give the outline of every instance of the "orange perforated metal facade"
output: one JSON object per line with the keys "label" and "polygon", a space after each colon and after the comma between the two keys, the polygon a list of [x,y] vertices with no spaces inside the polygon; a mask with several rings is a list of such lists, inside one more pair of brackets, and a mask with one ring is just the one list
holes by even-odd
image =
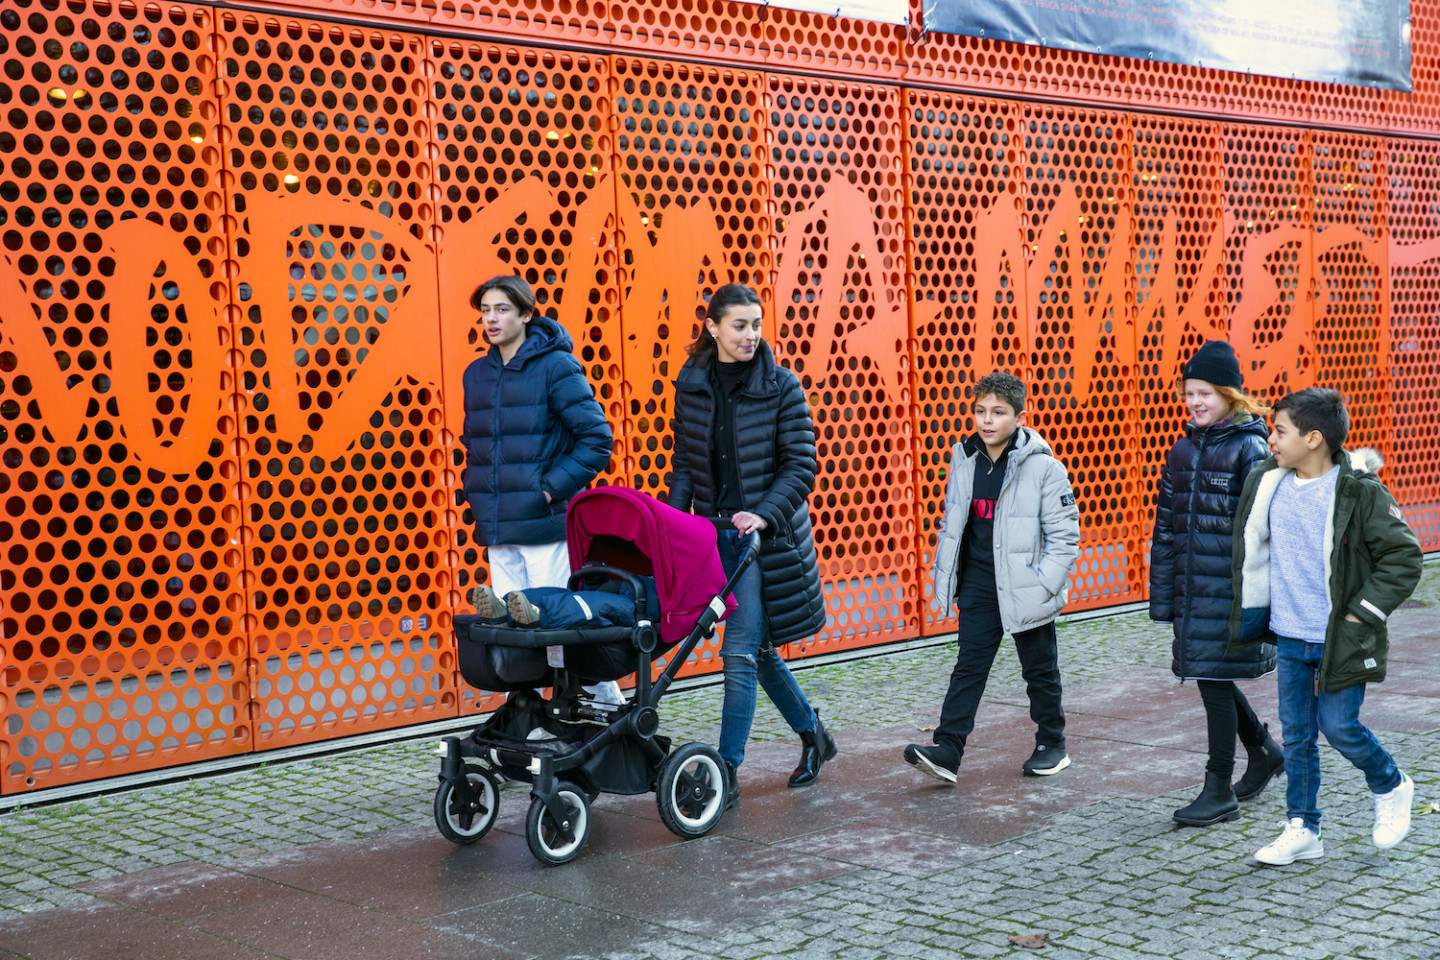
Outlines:
{"label": "orange perforated metal facade", "polygon": [[[520,273],[570,335],[617,437],[604,481],[660,493],[668,470],[671,385],[709,290],[732,281],[759,289],[775,354],[800,375],[812,402],[820,460],[812,507],[830,622],[790,658],[945,632],[927,576],[950,448],[968,429],[969,384],[996,365],[1022,373],[1033,387],[1032,419],[1071,471],[1085,526],[1072,610],[1143,600],[1154,477],[1182,419],[1173,388],[1180,361],[1205,337],[1230,336],[1264,396],[1315,383],[1338,387],[1352,402],[1355,442],[1379,446],[1391,463],[1385,475],[1429,549],[1440,549],[1440,322],[1436,322],[1440,226],[1440,0],[1415,1],[1413,94],[1261,78],[924,32],[915,0],[909,29],[730,0],[297,0],[211,5],[100,0],[0,0],[0,550],[0,793],[8,794],[465,715],[492,704],[457,678],[451,620],[486,569],[462,495],[460,373],[485,347],[468,294],[493,273]],[[713,641],[684,669],[718,670]]]}

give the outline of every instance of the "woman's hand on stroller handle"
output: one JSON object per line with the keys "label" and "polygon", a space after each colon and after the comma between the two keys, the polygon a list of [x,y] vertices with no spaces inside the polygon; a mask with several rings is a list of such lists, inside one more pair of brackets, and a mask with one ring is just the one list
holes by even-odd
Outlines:
{"label": "woman's hand on stroller handle", "polygon": [[754,513],[743,511],[733,513],[731,520],[738,532],[743,536],[748,536],[756,532],[764,530],[768,525],[765,519]]}

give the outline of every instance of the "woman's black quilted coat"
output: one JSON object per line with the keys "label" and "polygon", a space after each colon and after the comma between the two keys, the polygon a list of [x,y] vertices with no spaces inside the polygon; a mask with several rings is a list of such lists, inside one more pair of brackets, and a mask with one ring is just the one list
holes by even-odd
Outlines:
{"label": "woman's black quilted coat", "polygon": [[[767,343],[761,343],[748,379],[735,400],[735,443],[745,509],[764,518],[768,527],[762,534],[761,564],[764,603],[774,644],[778,646],[809,636],[825,625],[826,613],[807,501],[815,483],[816,453],[813,424],[805,394],[795,374],[777,364]],[[716,484],[711,472],[714,402],[709,382],[709,370],[688,359],[675,382],[672,465],[668,504],[704,516],[715,516]]]}

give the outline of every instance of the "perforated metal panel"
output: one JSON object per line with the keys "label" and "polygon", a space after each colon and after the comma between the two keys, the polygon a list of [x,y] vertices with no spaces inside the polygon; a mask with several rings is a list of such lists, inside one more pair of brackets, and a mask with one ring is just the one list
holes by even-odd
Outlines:
{"label": "perforated metal panel", "polygon": [[245,572],[254,692],[251,710],[259,748],[450,716],[457,711],[449,639],[438,618],[446,607],[444,545],[435,539],[452,494],[447,482],[433,252],[425,243],[435,213],[427,195],[424,51],[420,38],[388,31],[226,13],[219,22],[222,110],[234,222],[232,296],[237,305]]}
{"label": "perforated metal panel", "polygon": [[1317,361],[1314,334],[1313,200],[1310,190],[1311,135],[1307,132],[1259,126],[1225,126],[1224,204],[1234,226],[1226,234],[1225,261],[1230,340],[1237,353],[1246,385],[1252,393],[1272,402],[1292,390],[1314,385]]}
{"label": "perforated metal panel", "polygon": [[[615,431],[617,450],[624,449],[622,351],[619,322],[613,178],[607,58],[438,39],[431,42],[439,224],[441,318],[451,456],[449,473],[453,498],[446,522],[454,541],[449,560],[458,570],[449,605],[467,612],[469,588],[486,577],[483,552],[471,537],[474,520],[463,497],[464,451],[458,440],[463,426],[463,371],[488,350],[476,312],[468,303],[474,289],[491,276],[514,273],[524,278],[536,292],[538,311],[564,326]],[[467,707],[486,707],[463,682],[460,693]],[[618,455],[600,482],[613,482],[621,475]]]}
{"label": "perforated metal panel", "polygon": [[834,15],[767,5],[760,7],[761,43],[766,65],[773,70],[817,70],[869,79],[900,78],[904,73],[904,46],[907,30],[905,26],[839,16],[839,6]]}
{"label": "perforated metal panel", "polygon": [[1030,246],[1027,273],[1029,372],[1032,397],[1027,421],[1047,439],[1057,456],[1069,469],[1082,524],[1081,555],[1069,594],[1074,608],[1112,604],[1142,597],[1146,574],[1139,563],[1149,531],[1140,509],[1144,477],[1137,454],[1139,414],[1135,295],[1131,254],[1132,228],[1130,120],[1122,114],[1027,106],[1023,116],[1025,241]]}
{"label": "perforated metal panel", "polygon": [[761,59],[760,22],[766,11],[759,4],[729,0],[629,0],[608,5],[607,33],[615,47],[650,55],[683,58],[687,56],[732,61],[754,66]]}
{"label": "perforated metal panel", "polygon": [[1379,139],[1320,133],[1312,139],[1312,170],[1316,234],[1311,246],[1315,263],[1315,342],[1319,363],[1315,385],[1339,390],[1345,397],[1351,420],[1349,447],[1371,445],[1389,456],[1394,435],[1390,386],[1390,322],[1388,314],[1389,288],[1385,237],[1383,185],[1386,179],[1385,144]]}
{"label": "perforated metal panel", "polygon": [[[615,178],[619,219],[620,281],[624,333],[626,480],[632,487],[664,497],[670,465],[673,383],[702,320],[708,295],[725,283],[743,283],[757,290],[765,307],[765,334],[773,343],[774,301],[770,285],[772,221],[764,166],[762,84],[755,72],[703,68],[619,56],[614,61],[612,96],[615,118]],[[718,669],[719,639],[700,646],[685,669],[686,673]]]}
{"label": "perforated metal panel", "polygon": [[1440,446],[1440,377],[1435,376],[1440,357],[1440,253],[1440,145],[1392,141],[1386,146],[1389,284],[1391,413],[1393,430],[1390,465],[1380,474],[1405,507],[1406,518],[1429,551],[1440,547],[1440,460],[1434,453]]}
{"label": "perforated metal panel", "polygon": [[228,409],[230,328],[212,288],[224,250],[215,105],[207,101],[216,67],[209,53],[210,11],[182,6],[146,9],[37,4],[0,10],[0,99],[7,113],[0,139],[0,323],[0,424],[3,567],[0,571],[0,790],[8,793],[223,755],[250,747],[243,635],[235,422]]}
{"label": "perforated metal panel", "polygon": [[[482,2],[475,0],[437,0],[422,6],[434,24],[443,27],[532,39],[582,43],[588,46],[603,46],[609,43],[613,32],[612,11],[627,4],[582,0],[508,0],[504,3]],[[327,0],[309,0],[322,3]]]}
{"label": "perforated metal panel", "polygon": [[776,356],[797,374],[811,398],[819,461],[811,507],[830,620],[814,641],[788,648],[832,650],[895,638],[918,630],[917,547],[914,503],[909,334],[904,243],[904,192],[900,150],[904,135],[901,102],[894,89],[866,85],[771,78],[769,94],[769,170],[780,237],[776,289]]}
{"label": "perforated metal panel", "polygon": [[1224,214],[1222,187],[1223,139],[1218,124],[1137,116],[1131,122],[1132,162],[1130,195],[1133,199],[1134,262],[1137,308],[1136,339],[1139,404],[1136,440],[1140,476],[1130,500],[1140,499],[1142,524],[1151,525],[1158,478],[1166,457],[1188,418],[1179,394],[1180,369],[1203,341],[1228,337],[1228,320],[1224,300],[1224,247],[1228,221]]}
{"label": "perforated metal panel", "polygon": [[1018,106],[1000,101],[910,92],[906,102],[907,180],[915,387],[915,493],[919,523],[919,587],[922,592],[925,633],[954,630],[955,619],[938,620],[938,606],[928,574],[944,501],[952,447],[971,432],[972,383],[997,366],[1023,372],[1026,359],[1026,298],[1022,236]]}

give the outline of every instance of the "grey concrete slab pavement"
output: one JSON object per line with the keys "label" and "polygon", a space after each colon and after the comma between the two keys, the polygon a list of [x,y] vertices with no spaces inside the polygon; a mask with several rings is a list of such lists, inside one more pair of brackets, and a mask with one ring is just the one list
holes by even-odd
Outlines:
{"label": "grey concrete slab pavement", "polygon": [[[928,740],[953,658],[953,647],[939,647],[802,670],[799,677],[839,741],[841,754],[810,789],[784,788],[799,747],[774,710],[763,703],[742,778],[743,802],[709,837],[681,843],[661,825],[652,797],[601,797],[586,852],[570,865],[547,869],[532,859],[522,838],[528,790],[508,784],[495,830],[474,846],[457,847],[440,838],[429,818],[438,765],[432,741],[403,743],[0,814],[0,955],[35,958],[495,958],[941,958],[1334,958],[1424,960],[1440,957],[1440,813],[1418,813],[1410,838],[1392,851],[1378,851],[1368,840],[1373,807],[1362,777],[1328,747],[1322,747],[1326,856],[1318,861],[1271,869],[1255,863],[1252,852],[1279,833],[1285,782],[1279,779],[1234,822],[1207,829],[1177,828],[1169,813],[1192,797],[1204,774],[1204,715],[1194,689],[1169,677],[1169,629],[1132,615],[1061,626],[1060,639],[1073,767],[1051,778],[1023,778],[1019,768],[1034,741],[1017,662],[1002,649],[957,786],[924,779],[899,759],[905,742]],[[1417,783],[1417,811],[1440,799],[1440,568],[1431,567],[1413,603],[1392,618],[1391,677],[1370,691],[1363,716]],[[662,730],[679,739],[714,740],[721,692],[713,686],[667,697]],[[1245,685],[1261,717],[1277,728],[1273,678]],[[1027,950],[1010,939],[1040,933],[1045,946]]]}

